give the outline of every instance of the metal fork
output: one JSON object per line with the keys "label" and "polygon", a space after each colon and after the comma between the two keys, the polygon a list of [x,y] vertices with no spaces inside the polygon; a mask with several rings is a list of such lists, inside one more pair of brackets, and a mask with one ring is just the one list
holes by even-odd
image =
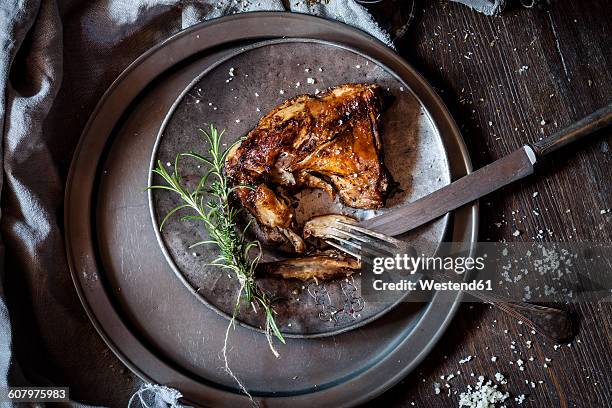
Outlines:
{"label": "metal fork", "polygon": [[[469,290],[464,292],[499,309],[509,315],[523,322],[528,326],[557,342],[567,341],[575,336],[571,318],[568,312],[559,309],[512,300],[493,293]],[[332,234],[324,241],[329,245],[362,261],[366,262],[374,257],[388,257],[398,254],[409,254],[416,255],[416,251],[408,243],[389,236],[359,226],[346,223],[336,220],[336,226],[331,226]],[[462,282],[462,278],[453,272],[441,271],[437,270],[433,273],[427,273],[427,277],[435,281],[441,281]]]}

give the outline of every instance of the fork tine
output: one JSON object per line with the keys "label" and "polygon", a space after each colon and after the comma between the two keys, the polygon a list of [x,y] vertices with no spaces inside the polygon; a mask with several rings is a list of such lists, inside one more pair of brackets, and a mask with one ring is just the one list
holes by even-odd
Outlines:
{"label": "fork tine", "polygon": [[323,242],[325,242],[331,246],[349,255],[354,257],[358,260],[363,264],[373,265],[373,261],[371,257],[367,256],[363,256],[355,252],[340,244],[330,240],[326,240]]}
{"label": "fork tine", "polygon": [[351,246],[357,249],[357,250],[361,250],[362,248],[362,246],[361,245],[339,237],[334,236],[330,238],[335,240],[338,241],[343,244]]}
{"label": "fork tine", "polygon": [[379,257],[394,257],[398,253],[394,251],[394,248],[389,246],[383,242],[371,241],[361,245],[361,253],[369,256],[374,258]]}
{"label": "fork tine", "polygon": [[368,242],[370,241],[364,238],[341,229],[331,226],[331,228],[335,231],[343,234],[347,236],[362,242]]}
{"label": "fork tine", "polygon": [[335,248],[339,250],[352,256],[361,261],[361,256],[358,254],[350,250],[345,247],[330,240],[325,240],[326,243]]}
{"label": "fork tine", "polygon": [[[365,235],[358,231],[349,232],[342,229],[331,226],[331,229],[336,232],[357,240],[364,244],[359,249],[363,251],[364,247],[368,248],[371,256],[382,257],[395,256],[397,252],[393,250],[400,248],[396,245],[391,245],[386,241],[379,240],[375,237]],[[335,234],[334,238],[340,239]]]}
{"label": "fork tine", "polygon": [[[324,242],[330,243],[330,240],[335,240],[342,244],[350,246],[356,249],[361,256],[361,258],[376,257],[384,257],[395,256],[394,252],[388,248],[384,247],[387,245],[384,243],[379,243],[372,240],[362,241],[363,243],[359,244],[336,236],[332,236]],[[332,246],[337,248],[337,244]],[[350,255],[354,255],[351,252]]]}
{"label": "fork tine", "polygon": [[402,241],[396,239],[391,237],[384,234],[378,233],[362,227],[357,226],[353,224],[349,224],[335,219],[335,223],[339,224],[347,228],[349,231],[352,230],[360,232],[365,235],[373,237],[391,244],[397,247],[401,247]]}

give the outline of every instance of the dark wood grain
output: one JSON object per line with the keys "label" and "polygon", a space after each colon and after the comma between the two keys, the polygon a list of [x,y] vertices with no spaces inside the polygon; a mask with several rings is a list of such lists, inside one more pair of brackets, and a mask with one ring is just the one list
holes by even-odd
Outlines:
{"label": "dark wood grain", "polygon": [[[604,0],[571,2],[554,1],[550,6],[526,9],[516,5],[498,17],[486,17],[454,3],[420,1],[412,27],[400,44],[399,51],[435,86],[461,127],[476,169],[503,156],[526,143],[533,142],[566,126],[612,101],[612,24],[609,17],[610,3]],[[513,398],[521,393],[527,396],[522,406],[543,407],[612,407],[612,306],[608,303],[582,303],[562,306],[574,313],[580,324],[579,334],[571,344],[558,347],[486,305],[464,305],[437,346],[416,371],[368,406],[412,407],[457,407],[460,393],[481,374],[493,379],[495,372],[504,373],[509,383],[501,387],[513,395],[508,406],[518,406]],[[612,207],[612,131],[606,130],[595,140],[589,139],[556,152],[542,161],[534,175],[500,191],[482,201],[480,239],[484,241],[579,241],[612,242],[612,213],[600,213]],[[526,362],[524,371],[520,371],[515,361],[519,358]],[[442,385],[441,394],[434,394],[434,381]],[[474,356],[469,363],[458,364],[467,355]],[[451,373],[456,377],[448,381],[439,379]],[[512,235],[517,228],[522,233],[517,237]]]}

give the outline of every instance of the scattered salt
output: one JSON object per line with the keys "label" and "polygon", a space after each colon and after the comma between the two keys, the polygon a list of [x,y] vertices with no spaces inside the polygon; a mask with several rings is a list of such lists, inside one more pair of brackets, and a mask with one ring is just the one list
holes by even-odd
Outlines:
{"label": "scattered salt", "polygon": [[459,364],[464,364],[472,360],[473,356],[471,355],[469,355],[464,358],[460,360],[459,359]]}
{"label": "scattered salt", "polygon": [[498,403],[504,402],[509,396],[507,392],[503,393],[497,389],[497,385],[493,385],[492,381],[488,381],[484,384],[484,377],[479,375],[477,384],[473,387],[468,385],[468,390],[460,394],[459,399],[459,407],[480,408],[493,408]]}

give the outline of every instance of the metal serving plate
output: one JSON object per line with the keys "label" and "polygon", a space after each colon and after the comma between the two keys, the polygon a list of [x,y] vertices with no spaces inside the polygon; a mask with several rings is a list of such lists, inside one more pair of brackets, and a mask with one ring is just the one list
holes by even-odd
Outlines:
{"label": "metal serving plate", "polygon": [[[312,39],[280,39],[262,42],[246,47],[209,67],[184,90],[171,109],[160,130],[151,161],[151,169],[161,163],[172,171],[177,153],[188,151],[205,152],[206,144],[199,129],[207,129],[212,123],[225,129],[223,144],[228,147],[253,128],[264,114],[287,99],[305,93],[313,94],[332,86],[348,83],[367,82],[376,83],[385,89],[392,100],[382,116],[382,133],[385,163],[398,187],[382,210],[358,210],[346,207],[319,190],[305,190],[297,196],[296,221],[301,224],[313,216],[334,213],[342,213],[360,219],[370,218],[417,199],[449,183],[450,173],[442,139],[427,110],[401,78],[381,63],[360,52],[338,44]],[[405,296],[404,292],[392,293],[382,301],[364,301],[361,292],[361,275],[357,274],[349,278],[317,284],[291,280],[263,278],[257,282],[265,291],[283,300],[275,304],[276,320],[282,332],[293,337],[319,337],[337,334],[363,325],[387,312]],[[209,264],[220,255],[213,245],[190,249],[190,244],[209,239],[198,222],[179,221],[186,211],[168,220],[158,238],[170,265],[192,292],[206,304],[228,317],[234,311],[239,285],[235,277]],[[443,240],[448,221],[446,217],[403,236],[418,248],[430,249]],[[181,204],[177,195],[165,190],[151,190],[150,195],[154,230],[171,210]],[[251,327],[261,328],[265,323],[265,315],[243,302],[237,319]],[[187,178],[198,179],[202,171],[193,160],[181,160],[181,173]],[[264,262],[286,257],[282,252],[264,246]],[[163,183],[160,176],[151,177],[151,184]]]}
{"label": "metal serving plate", "polygon": [[[227,320],[203,305],[175,276],[159,248],[150,218],[147,195],[142,189],[147,183],[153,145],[164,118],[177,97],[195,77],[213,63],[255,41],[284,37],[307,37],[340,42],[381,61],[404,80],[427,109],[441,136],[448,155],[451,176],[456,179],[471,170],[464,144],[452,119],[433,91],[415,71],[383,44],[360,31],[341,24],[309,16],[273,12],[237,15],[200,24],[177,34],[144,54],[122,73],[109,89],[90,118],[76,151],[67,183],[65,207],[65,226],[67,255],[76,289],[91,321],[109,346],[126,365],[146,381],[164,384],[180,389],[189,403],[207,406],[250,406],[250,402],[238,392],[232,380],[224,373],[219,353]],[[352,406],[367,401],[396,383],[425,357],[448,324],[458,304],[458,295],[446,292],[435,293],[428,304],[402,304],[386,315],[363,327],[340,335],[316,339],[288,339],[287,345],[279,347],[280,359],[273,358],[261,333],[240,327],[232,331],[230,338],[230,365],[258,400],[264,406]],[[476,205],[455,211],[449,225],[449,241],[476,242],[477,210]]]}

